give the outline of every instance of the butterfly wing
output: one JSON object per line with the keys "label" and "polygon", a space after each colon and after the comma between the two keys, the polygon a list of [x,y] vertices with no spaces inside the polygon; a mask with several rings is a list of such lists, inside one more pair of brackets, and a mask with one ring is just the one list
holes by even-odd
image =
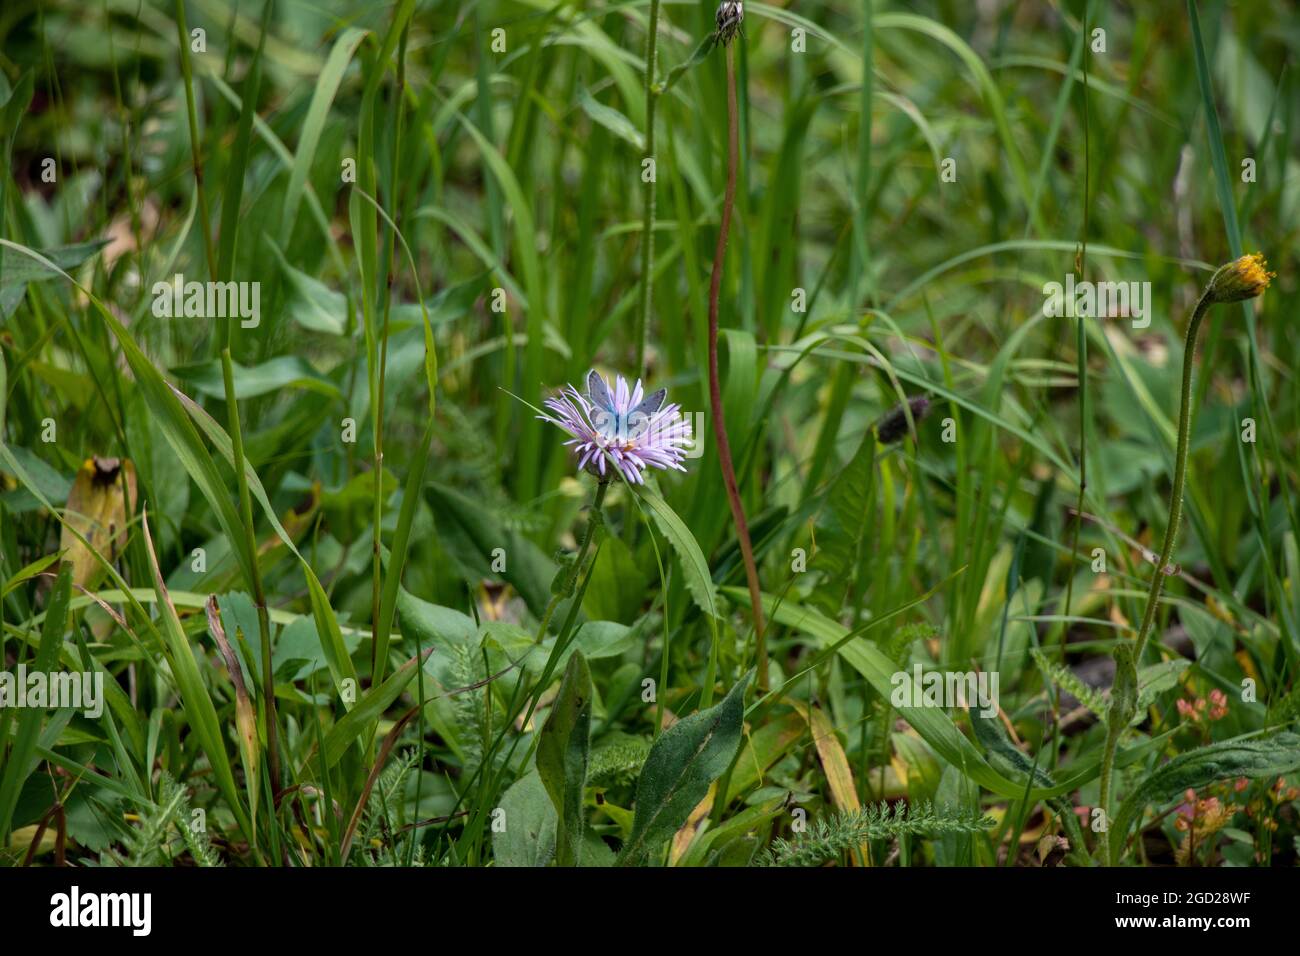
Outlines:
{"label": "butterfly wing", "polygon": [[594,405],[593,417],[593,424],[603,431],[610,431],[618,427],[618,418],[613,397],[605,380],[596,370],[591,369],[587,378],[587,398]]}
{"label": "butterfly wing", "polygon": [[646,427],[655,414],[659,412],[665,401],[667,392],[666,388],[661,388],[651,394],[629,411],[627,418],[628,427],[630,431],[637,432]]}

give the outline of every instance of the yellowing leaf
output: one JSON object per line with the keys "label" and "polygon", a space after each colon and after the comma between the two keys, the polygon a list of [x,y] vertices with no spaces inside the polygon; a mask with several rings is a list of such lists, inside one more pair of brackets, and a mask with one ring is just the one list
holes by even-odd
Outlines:
{"label": "yellowing leaf", "polygon": [[65,558],[72,566],[74,584],[90,589],[102,575],[104,569],[96,560],[91,549],[98,552],[110,562],[115,562],[126,541],[130,516],[126,499],[129,495],[132,510],[138,500],[135,468],[129,460],[95,457],[86,460],[76,477],[67,500],[64,525],[60,538],[60,548],[65,551]]}

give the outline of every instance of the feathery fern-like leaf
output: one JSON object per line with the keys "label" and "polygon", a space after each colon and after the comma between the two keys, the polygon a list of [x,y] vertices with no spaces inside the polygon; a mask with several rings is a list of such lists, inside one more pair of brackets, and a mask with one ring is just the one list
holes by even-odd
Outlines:
{"label": "feathery fern-like leaf", "polygon": [[964,808],[944,807],[937,808],[929,803],[913,805],[880,803],[867,806],[857,811],[839,813],[815,822],[807,835],[795,841],[776,839],[770,849],[756,862],[759,866],[815,867],[836,859],[867,841],[907,834],[937,835],[977,832],[993,826],[995,821],[991,818]]}

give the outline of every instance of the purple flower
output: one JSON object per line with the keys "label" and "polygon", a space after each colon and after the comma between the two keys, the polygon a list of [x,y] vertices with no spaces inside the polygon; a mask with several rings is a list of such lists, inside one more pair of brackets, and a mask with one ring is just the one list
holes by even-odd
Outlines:
{"label": "purple flower", "polygon": [[543,403],[550,413],[537,416],[559,427],[573,437],[564,444],[571,447],[579,460],[578,467],[607,480],[607,462],[611,462],[630,484],[644,484],[643,472],[646,467],[687,471],[681,463],[692,444],[691,424],[681,416],[679,404],[665,404],[666,390],[662,388],[646,398],[640,380],[630,389],[624,377],[618,376],[612,389],[604,378],[593,370],[588,374],[586,395],[569,385]]}

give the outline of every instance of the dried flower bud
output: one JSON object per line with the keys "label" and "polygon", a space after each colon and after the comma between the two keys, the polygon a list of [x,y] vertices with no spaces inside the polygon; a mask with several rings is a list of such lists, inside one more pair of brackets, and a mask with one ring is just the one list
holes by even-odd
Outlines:
{"label": "dried flower bud", "polygon": [[1270,280],[1277,275],[1267,271],[1267,263],[1261,253],[1243,256],[1219,268],[1210,281],[1208,291],[1213,301],[1220,303],[1236,302],[1258,297],[1269,287]]}
{"label": "dried flower bud", "polygon": [[[876,425],[877,440],[883,444],[892,444],[905,437],[908,430],[908,423],[903,404],[899,404],[879,419]],[[930,407],[930,400],[924,395],[909,398],[907,402],[913,422],[919,422],[927,415]]]}
{"label": "dried flower bud", "polygon": [[725,46],[740,32],[744,14],[743,9],[743,3],[738,0],[724,0],[719,4],[716,14],[716,23],[717,27],[716,36],[719,42]]}

